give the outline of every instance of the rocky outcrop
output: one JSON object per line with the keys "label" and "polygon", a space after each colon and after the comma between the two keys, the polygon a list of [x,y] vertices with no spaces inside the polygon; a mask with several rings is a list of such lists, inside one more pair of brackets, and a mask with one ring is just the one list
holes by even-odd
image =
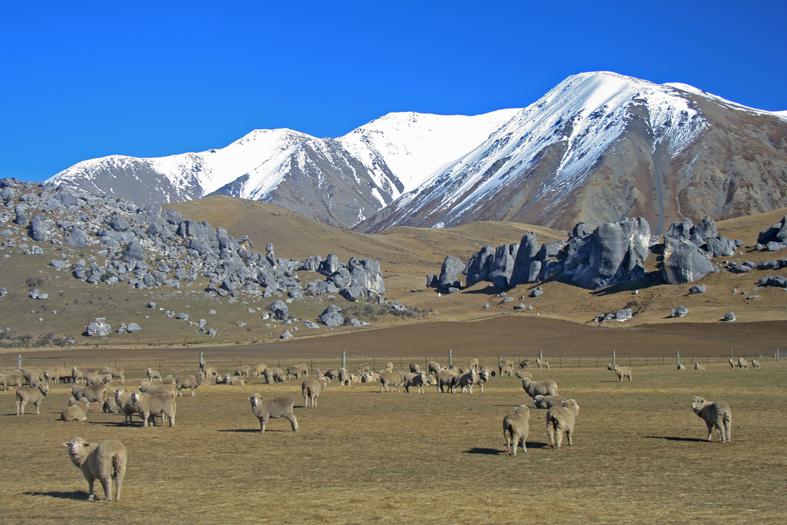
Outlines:
{"label": "rocky outcrop", "polygon": [[713,271],[713,266],[710,261],[708,253],[689,240],[678,240],[665,238],[665,246],[663,256],[663,265],[662,276],[667,283],[675,285],[689,283],[701,278]]}

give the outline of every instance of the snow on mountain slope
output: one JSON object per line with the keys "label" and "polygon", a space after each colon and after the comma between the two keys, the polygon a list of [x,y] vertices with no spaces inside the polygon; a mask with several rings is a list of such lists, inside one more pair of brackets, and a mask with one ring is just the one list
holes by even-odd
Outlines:
{"label": "snow on mountain slope", "polygon": [[470,151],[487,139],[491,133],[495,132],[519,110],[507,109],[475,116],[453,115],[449,116],[409,112],[388,114],[356,129],[337,140],[371,172],[377,174],[381,159],[402,183],[404,192],[413,190],[436,171]]}
{"label": "snow on mountain slope", "polygon": [[764,114],[775,115],[781,117],[787,116],[787,111],[770,111],[753,108],[733,102],[687,84],[679,83],[667,83],[663,86],[668,86],[713,100],[728,107],[758,114]]}

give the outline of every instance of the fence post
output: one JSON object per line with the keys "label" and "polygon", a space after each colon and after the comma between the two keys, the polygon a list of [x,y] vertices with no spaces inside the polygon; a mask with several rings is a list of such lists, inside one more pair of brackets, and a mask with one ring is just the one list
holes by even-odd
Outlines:
{"label": "fence post", "polygon": [[777,346],[776,353],[776,360],[778,363],[779,359],[779,349]]}
{"label": "fence post", "polygon": [[17,370],[21,370],[22,368],[21,364],[22,362],[22,358],[21,354],[18,354],[17,365]]}
{"label": "fence post", "polygon": [[734,349],[730,348],[730,358],[734,357],[733,356],[733,350]]}
{"label": "fence post", "polygon": [[676,353],[677,365],[680,365],[680,354],[679,350],[676,350]]}
{"label": "fence post", "polygon": [[616,364],[616,352],[617,351],[613,350],[613,368]]}
{"label": "fence post", "polygon": [[543,360],[543,350],[539,350],[539,359]]}
{"label": "fence post", "polygon": [[452,349],[449,348],[449,369],[452,365]]}
{"label": "fence post", "polygon": [[342,351],[342,364],[341,368],[347,368],[345,367],[346,357],[346,351]]}

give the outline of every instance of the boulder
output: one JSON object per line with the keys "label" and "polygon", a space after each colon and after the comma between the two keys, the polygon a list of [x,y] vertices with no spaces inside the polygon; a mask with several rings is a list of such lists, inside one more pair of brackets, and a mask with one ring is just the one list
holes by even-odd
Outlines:
{"label": "boulder", "polygon": [[321,313],[319,317],[319,322],[327,326],[332,327],[336,327],[344,325],[344,318],[340,314],[341,308],[335,305],[330,305],[326,310]]}
{"label": "boulder", "polygon": [[78,228],[74,228],[64,236],[64,242],[73,248],[78,249],[82,249],[86,247],[87,243],[87,235],[82,229],[77,227]]}
{"label": "boulder", "polygon": [[455,257],[450,255],[446,257],[446,258],[442,266],[440,276],[438,282],[438,287],[442,289],[453,288],[461,288],[461,283],[458,276],[465,270],[465,264]]}
{"label": "boulder", "polygon": [[687,315],[688,315],[688,310],[685,306],[680,306],[674,309],[671,309],[671,317],[683,317]]}
{"label": "boulder", "polygon": [[698,285],[690,288],[689,292],[692,294],[701,294],[706,292],[706,286],[704,285]]}
{"label": "boulder", "polygon": [[502,288],[508,288],[512,286],[512,276],[514,271],[515,263],[519,247],[518,243],[510,245],[507,244],[499,245],[495,251],[495,255],[490,264],[489,278],[495,286]]}
{"label": "boulder", "polygon": [[348,266],[352,279],[360,285],[363,289],[378,293],[385,293],[385,288],[380,265],[378,261],[371,259],[357,259],[353,257],[349,261]]}
{"label": "boulder", "polygon": [[138,241],[130,241],[126,247],[126,251],[125,258],[126,261],[145,261],[145,256],[142,244]]}
{"label": "boulder", "polygon": [[48,239],[45,222],[45,216],[42,212],[33,217],[30,223],[30,236],[34,241],[39,242],[44,242]]}
{"label": "boulder", "polygon": [[[471,286],[479,282],[487,280],[489,275],[491,264],[494,258],[495,253],[495,249],[488,245],[483,247],[480,251],[473,254],[467,264],[464,271],[467,281],[467,286]],[[427,287],[431,287],[428,281]]]}
{"label": "boulder", "polygon": [[141,331],[141,327],[136,323],[132,323],[134,322],[128,324],[126,329],[128,333],[136,333],[140,331]]}
{"label": "boulder", "polygon": [[285,302],[280,300],[277,300],[270,305],[271,314],[274,319],[280,321],[284,321],[288,319],[289,315],[289,310]]}
{"label": "boulder", "polygon": [[518,248],[513,271],[511,278],[511,285],[513,286],[524,283],[531,283],[536,281],[541,269],[541,262],[536,258],[541,248],[537,241],[535,232],[528,232],[522,238]]}
{"label": "boulder", "polygon": [[364,290],[357,282],[353,281],[351,285],[345,287],[339,290],[340,295],[348,301],[353,302],[357,301],[364,296]]}
{"label": "boulder", "polygon": [[730,312],[724,315],[724,321],[735,321],[736,319],[736,315],[732,312]]}
{"label": "boulder", "polygon": [[757,241],[758,244],[766,245],[770,242],[779,242],[777,243],[787,244],[787,215],[780,222],[773,225],[767,230],[760,232]]}
{"label": "boulder", "polygon": [[706,253],[695,244],[687,240],[676,241],[665,238],[665,247],[663,257],[663,264],[662,275],[665,281],[670,284],[683,284],[697,280],[713,271],[713,267]]}
{"label": "boulder", "polygon": [[93,322],[88,325],[87,330],[87,335],[92,336],[103,337],[108,335],[111,331],[111,325],[105,323],[106,318],[96,318]]}

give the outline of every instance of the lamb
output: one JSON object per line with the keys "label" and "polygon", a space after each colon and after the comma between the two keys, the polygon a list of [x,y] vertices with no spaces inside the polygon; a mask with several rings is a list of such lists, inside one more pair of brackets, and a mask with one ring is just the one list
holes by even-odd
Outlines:
{"label": "lamb", "polygon": [[168,393],[154,394],[155,395],[139,392],[135,392],[131,394],[131,400],[134,411],[140,414],[143,419],[143,427],[148,427],[148,422],[151,415],[161,414],[164,420],[169,419],[169,426],[173,428],[175,424],[176,404],[172,396]]}
{"label": "lamb", "polygon": [[572,445],[572,436],[577,415],[579,411],[579,405],[573,400],[568,400],[560,407],[553,407],[548,410],[546,418],[547,431],[551,446],[560,449],[563,437],[565,433],[569,445]]}
{"label": "lamb", "polygon": [[392,362],[388,362],[385,367],[385,371],[386,370],[390,372],[394,372],[393,371],[394,366]]}
{"label": "lamb", "polygon": [[706,367],[698,362],[695,362],[694,370],[705,370],[706,368]]}
{"label": "lamb", "polygon": [[147,376],[149,381],[153,381],[153,380],[157,379],[161,380],[162,377],[159,371],[151,368],[146,369],[146,374]]}
{"label": "lamb", "polygon": [[105,374],[111,374],[111,381],[117,380],[122,383],[124,382],[124,368],[116,368],[104,367],[102,371]]}
{"label": "lamb", "polygon": [[400,386],[402,386],[404,382],[404,379],[402,375],[397,373],[385,370],[380,373],[380,377],[381,391],[382,392],[384,387],[386,394],[388,391],[389,386],[396,387],[396,391],[400,393]]}
{"label": "lamb", "polygon": [[328,369],[328,370],[324,372],[324,376],[330,379],[335,379],[338,377],[339,371],[336,369]]}
{"label": "lamb", "polygon": [[536,361],[539,368],[540,369],[545,368],[548,370],[550,369],[550,365],[548,361],[543,360],[539,358],[538,357]]}
{"label": "lamb", "polygon": [[191,396],[196,396],[195,389],[205,382],[205,374],[199,371],[196,375],[178,375],[175,379],[175,386],[178,396],[182,396],[182,389],[187,388],[191,388]]}
{"label": "lamb", "polygon": [[490,373],[488,369],[484,367],[478,371],[478,378],[476,383],[479,385],[482,393],[484,392],[484,385],[489,381],[490,377]]}
{"label": "lamb", "polygon": [[72,381],[73,383],[77,383],[84,380],[82,371],[75,367],[72,367]]}
{"label": "lamb", "polygon": [[232,386],[243,386],[246,384],[242,378],[235,376],[231,376],[228,374],[226,374],[222,377],[216,377],[216,384],[226,384]]}
{"label": "lamb", "polygon": [[290,421],[293,432],[298,432],[298,426],[297,421],[293,413],[294,401],[288,397],[264,398],[259,393],[254,393],[249,398],[251,405],[253,414],[260,420],[260,433],[264,433],[267,422],[269,418],[284,418]]}
{"label": "lamb", "polygon": [[426,375],[422,371],[417,373],[411,373],[403,375],[403,385],[407,393],[409,393],[409,389],[411,386],[416,388],[418,393],[424,393],[424,387],[427,383]]}
{"label": "lamb", "polygon": [[112,378],[111,374],[105,374],[99,371],[94,369],[83,371],[83,375],[87,385],[92,385],[103,384],[111,382]]}
{"label": "lamb", "polygon": [[503,421],[503,431],[509,455],[516,455],[518,446],[521,444],[524,452],[528,452],[525,443],[529,433],[529,410],[525,405],[521,405],[516,408],[515,412],[506,415]]}
{"label": "lamb", "polygon": [[557,406],[562,406],[567,400],[561,396],[555,395],[536,395],[534,398],[534,407],[537,409],[548,409]]}
{"label": "lamb", "polygon": [[371,372],[371,368],[369,364],[367,363],[363,363],[357,368],[357,373],[362,376]]}
{"label": "lamb", "polygon": [[316,404],[317,398],[327,385],[326,381],[312,380],[306,379],[302,384],[302,394],[304,398],[304,407],[316,408]]}
{"label": "lamb", "polygon": [[112,396],[108,396],[106,400],[101,407],[102,413],[108,413],[117,414],[121,412],[121,408],[118,405],[116,399],[117,391]]}
{"label": "lamb", "polygon": [[132,422],[132,417],[135,412],[130,392],[127,392],[122,389],[118,389],[115,394],[115,404],[124,415],[124,424],[129,426]]}
{"label": "lamb", "polygon": [[746,359],[742,357],[741,357],[739,358],[738,359],[738,369],[742,370],[744,369],[748,370],[748,363]]}
{"label": "lamb", "polygon": [[98,444],[89,444],[79,437],[75,437],[70,442],[63,442],[63,446],[68,448],[69,455],[73,463],[82,470],[83,474],[89,485],[88,501],[92,501],[94,497],[94,482],[97,478],[102,484],[106,500],[111,502],[111,483],[114,478],[116,487],[115,494],[115,501],[119,501],[127,464],[127,452],[125,446],[117,440],[106,440]]}
{"label": "lamb", "polygon": [[69,405],[61,414],[61,420],[66,421],[83,421],[88,419],[86,415],[88,411],[90,403],[86,398],[82,398],[77,405]]}
{"label": "lamb", "polygon": [[632,382],[632,373],[630,367],[621,367],[615,364],[614,369],[615,372],[618,376],[621,383],[624,377],[628,377],[629,381]]}
{"label": "lamb", "polygon": [[751,362],[752,366],[754,369],[758,369],[760,368],[760,364],[758,360],[752,359]]}
{"label": "lamb", "polygon": [[716,402],[708,402],[703,397],[697,396],[692,399],[691,405],[695,414],[703,419],[707,425],[708,431],[707,441],[711,441],[714,427],[716,428],[719,438],[722,443],[727,442],[731,442],[731,432],[732,420],[731,407],[726,403],[718,401]]}
{"label": "lamb", "polygon": [[236,368],[234,375],[240,377],[247,377],[247,379],[250,375],[251,370],[249,365],[243,365]]}
{"label": "lamb", "polygon": [[48,383],[43,382],[36,387],[26,386],[19,387],[16,392],[16,402],[17,416],[24,415],[24,409],[27,404],[32,403],[36,408],[36,414],[40,414],[40,404],[47,395],[49,391]]}
{"label": "lamb", "polygon": [[531,398],[535,398],[536,395],[558,395],[558,386],[556,382],[552,380],[548,380],[536,382],[531,380],[530,378],[522,378],[522,386]]}
{"label": "lamb", "polygon": [[308,367],[305,363],[301,363],[301,364],[296,365],[300,371],[300,375],[308,376]]}

